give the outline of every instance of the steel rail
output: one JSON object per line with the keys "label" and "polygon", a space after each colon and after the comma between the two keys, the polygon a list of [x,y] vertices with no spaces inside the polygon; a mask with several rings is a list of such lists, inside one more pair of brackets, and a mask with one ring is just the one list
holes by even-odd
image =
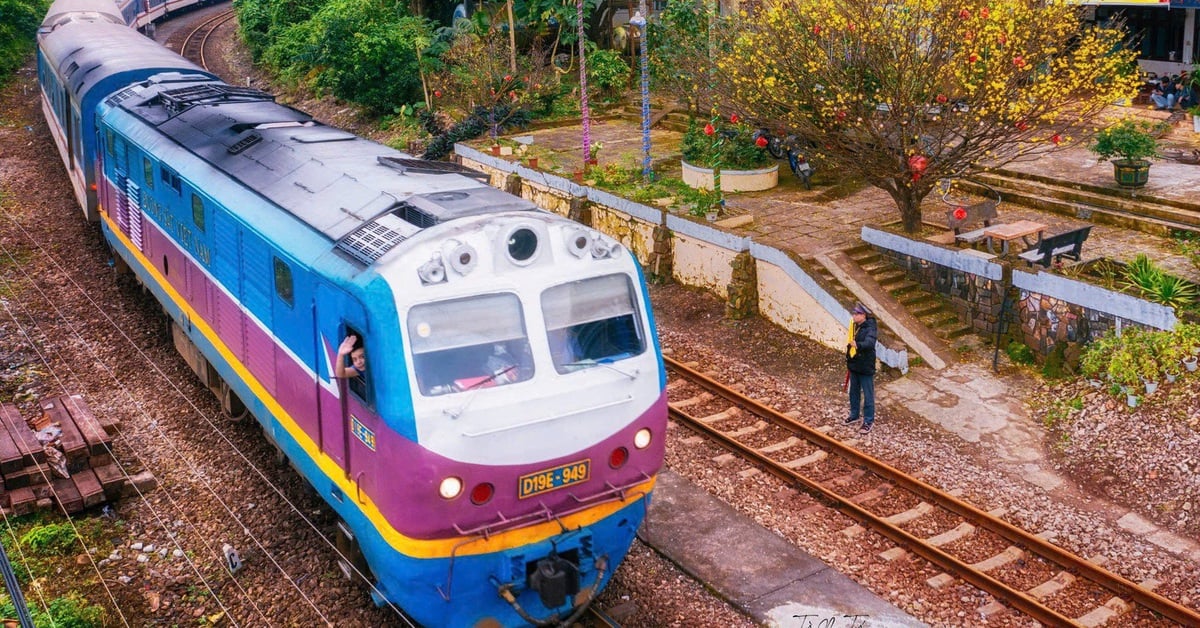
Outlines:
{"label": "steel rail", "polygon": [[[236,14],[233,9],[229,9],[208,18],[192,29],[185,38],[181,48],[181,55],[190,58],[187,52],[189,46],[195,43],[199,46],[195,54],[195,60],[205,71],[209,69],[205,59],[204,51],[209,37],[221,25],[234,18]],[[200,33],[204,33],[202,37],[197,38]]]}
{"label": "steel rail", "polygon": [[[1112,592],[1183,625],[1200,625],[1200,612],[1181,605],[1091,563],[1055,545],[904,473],[725,386],[669,357],[664,357],[666,365],[711,392],[769,418],[821,448],[833,452],[907,490],[944,508],[1017,545],[1022,546]],[[847,499],[771,460],[756,450],[733,440],[724,434],[672,407],[671,414],[763,465],[783,480],[796,482],[827,498],[839,509],[864,522],[868,522],[886,536],[986,591],[1011,602],[1013,606],[1044,622],[1055,624],[1074,624],[1073,620],[1046,608],[1022,592],[1013,590],[985,574],[972,570],[968,565],[873,515]]]}

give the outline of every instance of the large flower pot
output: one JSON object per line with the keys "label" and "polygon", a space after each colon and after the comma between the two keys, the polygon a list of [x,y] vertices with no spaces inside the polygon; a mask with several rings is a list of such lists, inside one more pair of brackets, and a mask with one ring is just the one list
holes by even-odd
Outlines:
{"label": "large flower pot", "polygon": [[[774,188],[778,183],[778,176],[779,164],[774,164],[767,168],[755,170],[741,170],[721,169],[721,187],[724,192],[759,191]],[[714,186],[712,169],[698,167],[682,161],[682,180],[688,185],[694,188],[711,190]]]}
{"label": "large flower pot", "polygon": [[1113,160],[1114,170],[1114,175],[1117,183],[1122,187],[1128,187],[1135,188],[1144,186],[1148,180],[1148,175],[1150,166],[1150,162],[1146,160]]}

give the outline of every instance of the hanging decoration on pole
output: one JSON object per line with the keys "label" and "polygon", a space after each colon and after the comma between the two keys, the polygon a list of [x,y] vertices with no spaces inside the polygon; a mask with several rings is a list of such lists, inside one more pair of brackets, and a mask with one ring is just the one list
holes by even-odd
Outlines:
{"label": "hanging decoration on pole", "polygon": [[582,133],[582,165],[581,170],[586,170],[591,155],[590,120],[590,112],[588,100],[586,56],[586,45],[584,22],[584,0],[576,0],[577,33],[580,75],[580,98]]}
{"label": "hanging decoration on pole", "polygon": [[635,29],[635,34],[638,38],[638,44],[640,52],[640,79],[643,159],[642,176],[644,182],[650,182],[652,177],[651,160],[649,75],[647,12],[645,0],[640,0],[638,10],[630,21],[630,25]]}

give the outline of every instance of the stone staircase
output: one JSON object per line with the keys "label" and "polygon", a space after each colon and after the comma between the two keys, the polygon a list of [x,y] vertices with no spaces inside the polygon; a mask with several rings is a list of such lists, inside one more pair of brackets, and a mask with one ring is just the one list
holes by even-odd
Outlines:
{"label": "stone staircase", "polygon": [[917,283],[907,278],[905,271],[890,263],[886,258],[866,244],[859,244],[845,251],[846,255],[875,280],[879,287],[938,337],[949,343],[971,333],[971,327],[961,322],[953,309],[942,296],[925,290]]}
{"label": "stone staircase", "polygon": [[[689,117],[684,109],[674,109],[664,110],[660,107],[654,107],[652,103],[651,114],[651,127],[682,133],[686,131]],[[641,114],[641,103],[630,103],[619,109],[622,116],[626,118],[640,120]]]}
{"label": "stone staircase", "polygon": [[[996,189],[1007,202],[1094,222],[1166,237],[1178,231],[1190,232],[1200,236],[1200,204],[1156,198],[1153,203],[1140,200],[1134,192],[1077,183],[1066,184],[1040,175],[1003,169],[975,176],[978,180]],[[988,193],[982,188],[965,181],[967,188],[975,187],[974,192],[982,194]]]}

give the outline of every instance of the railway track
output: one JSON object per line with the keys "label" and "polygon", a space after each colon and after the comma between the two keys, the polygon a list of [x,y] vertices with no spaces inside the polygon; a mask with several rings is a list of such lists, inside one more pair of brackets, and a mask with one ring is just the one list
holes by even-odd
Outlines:
{"label": "railway track", "polygon": [[235,12],[232,8],[204,19],[189,32],[184,39],[180,52],[182,56],[195,62],[206,70],[211,70],[205,58],[205,50],[210,36],[221,26],[235,17]]}
{"label": "railway track", "polygon": [[[1200,625],[1200,613],[1153,592],[1155,582],[1134,583],[999,518],[1004,513],[983,511],[863,453],[846,444],[715,381],[689,365],[665,357],[672,378],[667,388],[671,391],[670,417],[733,452],[722,457],[738,456],[751,465],[743,474],[765,471],[898,544],[879,556],[888,562],[912,553],[928,561],[944,571],[926,582],[932,587],[943,587],[960,578],[1000,601],[978,610],[985,616],[1000,612],[1005,605],[1048,625],[1098,626],[1118,617],[1122,624],[1163,625],[1166,619],[1187,626]],[[847,534],[862,532],[851,525]]]}

